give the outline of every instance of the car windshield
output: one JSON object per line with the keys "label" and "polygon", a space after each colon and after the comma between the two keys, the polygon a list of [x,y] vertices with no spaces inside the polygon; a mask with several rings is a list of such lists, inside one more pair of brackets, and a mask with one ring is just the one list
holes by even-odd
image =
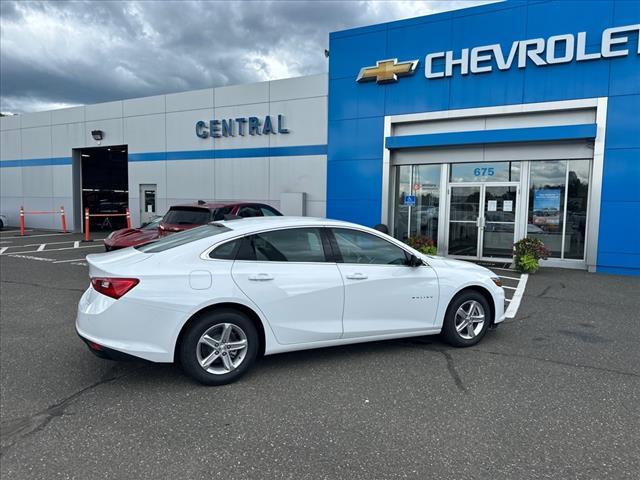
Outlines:
{"label": "car windshield", "polygon": [[156,253],[161,252],[183,245],[202,239],[214,236],[225,232],[232,231],[228,227],[217,224],[208,224],[171,235],[147,244],[134,247],[138,250],[145,253]]}
{"label": "car windshield", "polygon": [[162,217],[158,217],[153,219],[149,222],[140,228],[143,230],[153,230],[157,229],[159,224],[162,219]]}
{"label": "car windshield", "polygon": [[209,209],[197,207],[190,207],[171,207],[170,209],[163,218],[163,222],[167,224],[182,225],[201,225],[209,222],[211,217]]}

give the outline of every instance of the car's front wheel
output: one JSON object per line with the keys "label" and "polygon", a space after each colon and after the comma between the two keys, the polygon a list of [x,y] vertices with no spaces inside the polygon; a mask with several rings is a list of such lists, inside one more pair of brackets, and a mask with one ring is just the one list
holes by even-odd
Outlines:
{"label": "car's front wheel", "polygon": [[491,319],[491,311],[488,303],[485,297],[476,291],[468,290],[470,291],[464,291],[455,297],[450,304],[445,317],[442,331],[442,335],[447,343],[455,347],[465,347],[477,344],[485,334],[489,326]]}
{"label": "car's front wheel", "polygon": [[182,339],[180,347],[180,360],[183,368],[192,378],[206,385],[222,385],[230,383],[241,377],[251,366],[257,356],[259,338],[255,326],[252,321],[240,312],[228,310],[204,314],[196,320],[188,329]]}

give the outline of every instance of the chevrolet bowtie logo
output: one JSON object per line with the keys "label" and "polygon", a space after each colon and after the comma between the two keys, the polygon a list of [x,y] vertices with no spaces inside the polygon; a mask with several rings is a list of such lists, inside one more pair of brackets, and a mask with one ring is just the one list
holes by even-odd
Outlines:
{"label": "chevrolet bowtie logo", "polygon": [[376,62],[376,66],[366,67],[361,69],[357,78],[357,82],[362,82],[376,80],[377,83],[386,83],[395,82],[398,80],[398,76],[406,76],[414,73],[418,64],[418,60],[415,60],[399,63],[397,59],[390,59],[386,60],[381,60]]}

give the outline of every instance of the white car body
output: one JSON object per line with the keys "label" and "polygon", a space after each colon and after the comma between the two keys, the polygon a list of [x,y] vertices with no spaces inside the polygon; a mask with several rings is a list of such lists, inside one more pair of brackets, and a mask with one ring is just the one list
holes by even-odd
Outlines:
{"label": "white car body", "polygon": [[[204,309],[222,305],[234,305],[260,318],[264,355],[291,351],[387,339],[435,334],[441,331],[448,304],[457,293],[468,287],[480,288],[492,298],[493,325],[504,321],[504,292],[492,279],[496,275],[487,269],[471,263],[421,254],[396,239],[372,229],[344,222],[304,217],[266,217],[217,222],[231,230],[157,253],[145,253],[133,248],[87,256],[91,277],[134,277],[141,282],[117,300],[99,293],[90,285],[79,302],[76,324],[77,333],[87,340],[116,351],[155,362],[173,362],[181,332],[189,320]],[[291,262],[211,259],[208,255],[215,247],[235,238],[261,232],[304,227],[353,229],[377,236],[424,260],[425,264],[419,267],[321,262]]]}

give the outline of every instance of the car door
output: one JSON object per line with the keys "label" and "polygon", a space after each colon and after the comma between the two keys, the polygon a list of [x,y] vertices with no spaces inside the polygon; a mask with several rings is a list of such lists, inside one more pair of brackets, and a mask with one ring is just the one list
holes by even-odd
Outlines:
{"label": "car door", "polygon": [[345,299],[343,317],[344,338],[359,337],[424,330],[433,326],[438,302],[438,281],[434,270],[427,265],[412,267],[407,265],[408,255],[405,250],[381,237],[361,230],[344,228],[332,228],[332,244],[337,256],[338,264],[345,286]]}
{"label": "car door", "polygon": [[282,344],[306,343],[340,338],[342,334],[342,315],[344,292],[342,277],[336,263],[327,261],[331,249],[318,228],[290,228],[268,231],[248,236],[244,239],[232,268],[232,276],[238,286],[260,309],[269,323],[278,342]]}

